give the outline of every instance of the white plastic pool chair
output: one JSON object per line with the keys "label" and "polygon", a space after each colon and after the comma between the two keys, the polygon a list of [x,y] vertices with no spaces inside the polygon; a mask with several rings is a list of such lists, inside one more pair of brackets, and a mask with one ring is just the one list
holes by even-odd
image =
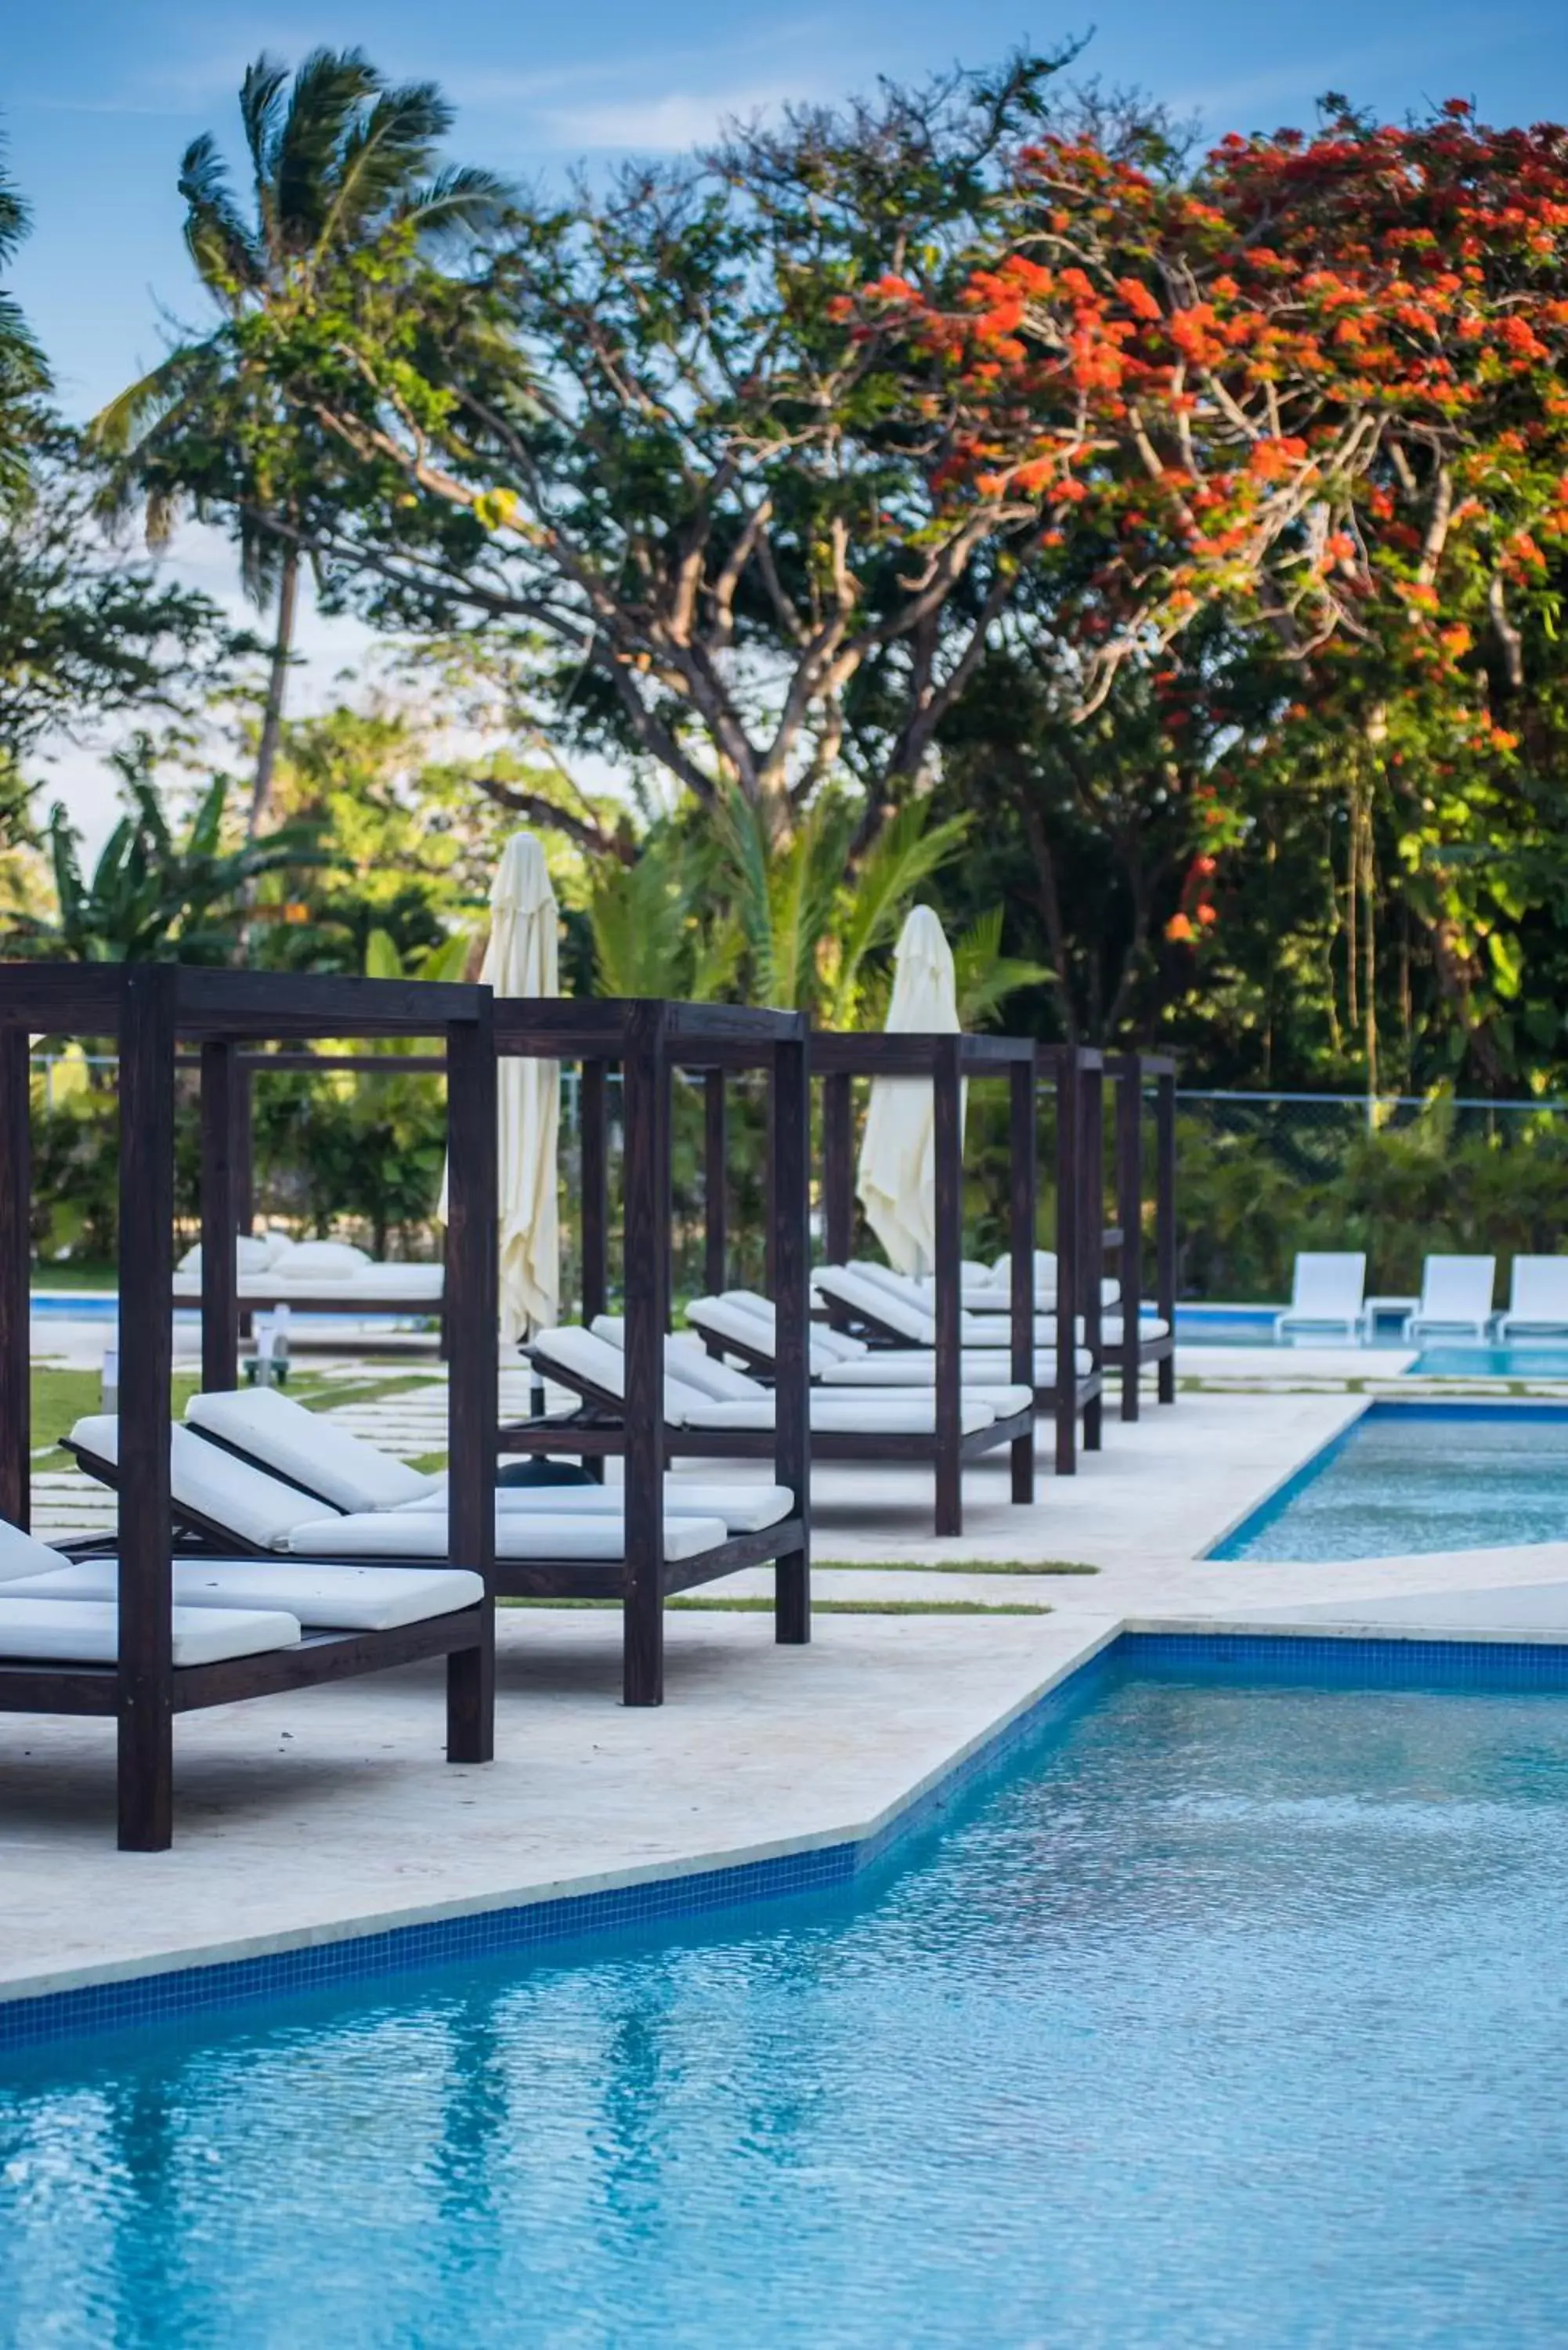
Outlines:
{"label": "white plastic pool chair", "polygon": [[1496,1336],[1501,1343],[1524,1336],[1568,1337],[1568,1256],[1520,1255],[1512,1260],[1510,1305],[1496,1319]]}
{"label": "white plastic pool chair", "polygon": [[1342,1334],[1353,1343],[1361,1334],[1365,1314],[1366,1253],[1345,1252],[1301,1252],[1295,1257],[1292,1305],[1274,1318],[1275,1336],[1280,1338],[1296,1330]]}
{"label": "white plastic pool chair", "polygon": [[1401,1336],[1407,1343],[1431,1332],[1484,1340],[1492,1317],[1496,1260],[1493,1255],[1431,1255],[1425,1259],[1419,1303],[1402,1326]]}

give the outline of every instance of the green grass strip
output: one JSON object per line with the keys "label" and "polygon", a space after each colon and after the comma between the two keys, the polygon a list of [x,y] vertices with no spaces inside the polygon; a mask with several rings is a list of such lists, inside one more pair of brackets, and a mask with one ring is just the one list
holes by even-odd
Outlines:
{"label": "green grass strip", "polygon": [[839,1573],[898,1573],[939,1575],[1045,1576],[1052,1575],[1096,1575],[1101,1571],[1096,1565],[1056,1560],[1033,1562],[1019,1560],[934,1563],[912,1560],[843,1560],[817,1557],[813,1559],[813,1568]]}
{"label": "green grass strip", "polygon": [[[815,1599],[812,1613],[859,1616],[1041,1616],[1054,1611],[1042,1603],[990,1603],[970,1600],[937,1601]],[[771,1597],[756,1596],[708,1599],[677,1596],[665,1603],[670,1611],[772,1614],[774,1604]],[[607,1598],[532,1597],[504,1597],[496,1603],[503,1607],[561,1610],[620,1610],[621,1601]]]}

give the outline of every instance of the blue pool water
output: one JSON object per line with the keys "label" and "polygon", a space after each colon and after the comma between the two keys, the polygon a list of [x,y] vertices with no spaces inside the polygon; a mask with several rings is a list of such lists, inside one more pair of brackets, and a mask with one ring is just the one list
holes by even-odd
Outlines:
{"label": "blue pool water", "polygon": [[1211,1558],[1312,1563],[1480,1547],[1506,1547],[1568,1539],[1568,1409],[1554,1406],[1375,1404],[1342,1436],[1334,1440],[1210,1552]]}
{"label": "blue pool water", "polygon": [[1168,1671],[1114,1675],[1035,1754],[861,1894],[576,1963],[467,1970],[237,2023],[14,2059],[0,2089],[0,2339],[12,2350],[223,2345],[225,2350],[531,2350],[534,2345],[982,2350],[1434,2346],[1532,2350],[1567,2339],[1568,2001],[1568,1705],[1561,1695],[1230,1686]]}
{"label": "blue pool water", "polygon": [[1452,1344],[1425,1347],[1410,1367],[1413,1376],[1470,1378],[1568,1378],[1568,1342],[1489,1346]]}

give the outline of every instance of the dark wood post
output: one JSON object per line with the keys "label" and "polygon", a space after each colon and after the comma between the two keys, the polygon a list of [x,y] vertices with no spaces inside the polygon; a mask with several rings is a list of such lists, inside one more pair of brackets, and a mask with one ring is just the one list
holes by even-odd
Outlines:
{"label": "dark wood post", "polygon": [[775,1480],[794,1493],[794,1511],[805,1527],[802,1548],[775,1561],[775,1639],[782,1644],[805,1644],[810,1638],[810,1552],[809,1378],[807,1303],[809,1281],[808,1182],[810,1094],[806,1041],[804,1034],[774,1047],[770,1076],[775,1320]]}
{"label": "dark wood post", "polygon": [[248,1055],[237,1055],[236,1081],[234,1091],[234,1120],[232,1151],[234,1201],[236,1232],[250,1235],[254,1224],[254,1062]]}
{"label": "dark wood post", "polygon": [[233,1043],[211,1040],[202,1045],[200,1059],[202,1314],[202,1384],[205,1392],[228,1391],[237,1385],[239,1316],[236,1237],[238,1220],[234,1146],[237,1129],[237,1100],[249,1086]]}
{"label": "dark wood post", "polygon": [[584,1060],[580,1066],[579,1122],[581,1207],[582,1319],[587,1325],[607,1310],[607,1064],[601,1059]]}
{"label": "dark wood post", "polygon": [[1139,1416],[1142,1274],[1142,1154],[1143,1076],[1141,1057],[1135,1053],[1121,1056],[1115,1066],[1117,1218],[1121,1237],[1119,1254],[1121,1301],[1121,1418],[1124,1422],[1137,1421]]}
{"label": "dark wood post", "polygon": [[658,1706],[663,1700],[663,1600],[664,1346],[668,1325],[670,1228],[668,1212],[669,1072],[663,1005],[638,1001],[628,1007],[623,1063],[624,1153],[623,1167],[625,1359],[625,1555],[623,1696],[628,1706]]}
{"label": "dark wood post", "polygon": [[123,1850],[161,1851],[172,1838],[172,1675],[171,1525],[171,1419],[174,1092],[177,970],[171,965],[130,964],[121,980],[119,1027],[119,1247],[120,1367],[119,1543],[119,1842]]}
{"label": "dark wood post", "polygon": [[852,1253],[854,1215],[852,1077],[847,1072],[826,1076],[823,1084],[824,1208],[826,1261],[833,1265],[847,1263]]}
{"label": "dark wood post", "polygon": [[935,1047],[933,1078],[934,1139],[936,1529],[938,1535],[958,1535],[962,1530],[961,1265],[962,1244],[962,1175],[961,1038],[943,1035]]}
{"label": "dark wood post", "polygon": [[0,1029],[0,1514],[26,1532],[30,1524],[30,1234],[31,1152],[28,1031],[23,1026]]}
{"label": "dark wood post", "polygon": [[1075,1475],[1077,1446],[1077,1315],[1083,1284],[1080,1276],[1078,1136],[1080,1107],[1075,1051],[1070,1046],[1058,1046],[1053,1052],[1056,1130],[1056,1222],[1055,1474]]}
{"label": "dark wood post", "polygon": [[1172,1334],[1172,1348],[1157,1365],[1158,1398],[1161,1404],[1173,1404],[1176,1397],[1176,1366],[1174,1349],[1177,1279],[1177,1201],[1176,1075],[1173,1068],[1158,1076],[1156,1101],[1156,1230],[1158,1311]]}
{"label": "dark wood post", "polygon": [[728,1253],[727,1210],[727,1129],[725,1070],[717,1066],[705,1070],[703,1081],[704,1116],[704,1286],[710,1295],[720,1295],[727,1285]]}
{"label": "dark wood post", "polygon": [[[1098,1052],[1080,1054],[1076,1078],[1077,1104],[1076,1133],[1079,1181],[1079,1256],[1085,1340],[1095,1373],[1104,1373],[1102,1283],[1105,1251],[1104,1109],[1103,1067]],[[1101,1448],[1103,1407],[1102,1396],[1095,1395],[1084,1409],[1084,1450],[1097,1451]]]}
{"label": "dark wood post", "polygon": [[481,1574],[486,1586],[479,1645],[449,1656],[447,1669],[447,1757],[453,1763],[488,1763],[494,1753],[494,1628],[495,1497],[498,1422],[497,1066],[492,1000],[486,993],[477,1019],[447,1024],[449,1411],[448,1418],[448,1550],[452,1564]]}
{"label": "dark wood post", "polygon": [[[1012,1380],[1034,1393],[1035,1382],[1034,1256],[1036,1210],[1036,1058],[1032,1052],[1028,1059],[1012,1062],[1009,1071],[1010,1139],[1010,1230]],[[1033,1500],[1034,1442],[1033,1417],[1028,1433],[1013,1440],[1011,1450],[1012,1499],[1017,1504]]]}

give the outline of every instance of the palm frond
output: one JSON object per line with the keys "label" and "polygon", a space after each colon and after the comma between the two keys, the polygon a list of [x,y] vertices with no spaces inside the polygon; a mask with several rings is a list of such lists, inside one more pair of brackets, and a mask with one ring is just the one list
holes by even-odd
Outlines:
{"label": "palm frond", "polygon": [[389,217],[419,178],[431,168],[437,143],[451,127],[453,112],[434,83],[422,83],[385,90],[347,127],[337,155],[333,192],[320,227],[319,242],[324,247],[346,240]]}
{"label": "palm frond", "polygon": [[242,293],[254,290],[265,280],[265,260],[238,207],[226,166],[211,134],[203,134],[186,147],[177,186],[187,205],[183,238],[199,276],[214,296],[232,309]]}
{"label": "palm frond", "polygon": [[1008,996],[1026,988],[1050,983],[1055,978],[1048,967],[1024,959],[1002,957],[1001,951],[1004,910],[999,906],[978,918],[952,946],[960,1024],[966,1030],[977,1029]]}
{"label": "palm frond", "polygon": [[322,47],[307,56],[296,73],[277,144],[276,161],[272,182],[280,258],[306,255],[317,248],[338,184],[344,150],[353,134],[357,113],[380,93],[381,78],[362,50],[332,51]]}
{"label": "palm frond", "polygon": [[915,801],[901,810],[886,825],[854,878],[839,927],[839,962],[834,987],[834,1024],[847,1024],[853,1017],[867,957],[890,941],[915,892],[955,855],[968,831],[971,818],[961,816],[931,827],[928,803]]}
{"label": "palm frond", "polygon": [[240,109],[252,171],[263,244],[271,256],[281,259],[279,226],[275,198],[279,143],[286,115],[285,95],[288,79],[286,67],[264,52],[246,71],[241,85]]}
{"label": "palm frond", "polygon": [[461,244],[495,233],[506,222],[516,198],[514,185],[499,175],[477,167],[450,166],[410,192],[394,210],[394,221],[411,225],[424,244],[434,246]]}

